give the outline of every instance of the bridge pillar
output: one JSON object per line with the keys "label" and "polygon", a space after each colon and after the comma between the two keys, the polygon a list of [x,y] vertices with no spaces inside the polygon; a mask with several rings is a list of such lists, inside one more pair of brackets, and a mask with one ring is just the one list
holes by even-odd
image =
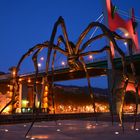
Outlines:
{"label": "bridge pillar", "polygon": [[20,113],[21,111],[21,93],[22,85],[18,83],[17,84],[16,73],[16,67],[12,67],[10,68],[11,74],[11,79],[12,77],[11,82],[12,87],[11,91],[12,97],[11,96],[12,103],[11,101],[12,109],[12,113]]}
{"label": "bridge pillar", "polygon": [[109,74],[108,79],[108,85],[109,89],[108,87],[109,99],[110,111],[114,113],[114,114],[118,114],[120,108],[121,102],[121,96],[122,98],[120,89],[123,88],[124,83],[123,74],[119,71],[116,70],[113,74],[113,71],[109,69],[108,72],[108,76]]}
{"label": "bridge pillar", "polygon": [[21,82],[19,85],[19,105],[16,111],[17,113],[21,113],[22,101],[22,90],[23,86]]}
{"label": "bridge pillar", "polygon": [[54,98],[53,95],[52,83],[49,83],[46,77],[45,76],[42,80],[42,105],[41,105],[45,112],[50,113],[55,113],[55,111],[53,99]]}
{"label": "bridge pillar", "polygon": [[108,91],[109,101],[109,105],[110,109],[109,107],[110,111],[111,112],[116,113],[116,101],[114,96],[113,95],[112,89],[113,85],[114,84],[112,84],[114,79],[113,78],[112,73],[112,69],[108,69],[107,71],[108,81]]}
{"label": "bridge pillar", "polygon": [[29,108],[33,108],[34,100],[33,87],[31,84],[30,86],[28,82],[27,92],[27,96],[28,106]]}

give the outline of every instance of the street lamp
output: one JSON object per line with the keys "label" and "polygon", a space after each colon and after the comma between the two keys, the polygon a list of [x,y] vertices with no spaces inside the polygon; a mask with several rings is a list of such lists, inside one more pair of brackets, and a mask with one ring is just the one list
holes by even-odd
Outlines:
{"label": "street lamp", "polygon": [[38,67],[41,67],[42,66],[41,63],[38,63]]}
{"label": "street lamp", "polygon": [[91,55],[89,55],[89,59],[92,60],[93,58],[93,56]]}
{"label": "street lamp", "polygon": [[125,47],[127,44],[127,42],[124,42]]}
{"label": "street lamp", "polygon": [[89,61],[93,61],[93,55],[89,55],[88,57]]}
{"label": "street lamp", "polygon": [[40,60],[43,61],[44,59],[44,57],[41,57]]}
{"label": "street lamp", "polygon": [[27,82],[30,83],[31,83],[31,79],[29,78]]}
{"label": "street lamp", "polygon": [[65,62],[63,60],[61,63],[62,66],[65,66]]}
{"label": "street lamp", "polygon": [[130,35],[127,33],[125,33],[124,36],[127,37]]}

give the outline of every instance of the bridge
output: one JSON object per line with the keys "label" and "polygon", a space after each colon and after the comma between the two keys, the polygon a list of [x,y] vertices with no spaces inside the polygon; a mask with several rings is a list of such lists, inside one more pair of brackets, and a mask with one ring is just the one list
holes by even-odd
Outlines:
{"label": "bridge", "polygon": [[[54,81],[59,81],[72,80],[76,79],[85,78],[85,74],[84,70],[72,71],[71,70],[68,66],[64,66],[60,67],[56,67],[54,71],[54,77],[53,75]],[[92,77],[102,76],[107,74],[107,70],[108,64],[107,60],[105,60],[99,61],[99,60],[94,62],[94,59],[93,62],[88,62],[86,63],[89,75]],[[136,69],[136,73],[138,77],[140,74],[140,54],[135,54],[134,56],[133,54],[134,64]],[[119,58],[114,58],[113,62],[116,70],[122,70],[122,63],[121,58],[117,57]],[[31,73],[20,74],[19,77],[25,79],[29,78],[33,79],[35,76],[35,72],[29,72]],[[126,59],[127,67],[129,75],[130,74],[132,73],[130,66],[130,56],[127,56]],[[39,80],[42,76],[43,78],[46,74],[45,70],[40,70],[42,71],[39,71],[38,78]],[[48,78],[50,81],[52,77],[52,73],[51,69],[48,73]]]}
{"label": "bridge", "polygon": [[[85,78],[85,71],[83,70],[73,71],[66,65],[67,66],[56,67],[54,68],[54,72],[53,76],[54,82],[60,81],[71,80]],[[86,64],[90,77],[94,77],[103,76],[107,75],[107,72],[108,66],[106,58],[102,59],[97,59],[95,62],[93,59],[93,62],[89,61],[88,60]],[[134,56],[133,54],[134,63],[136,70],[137,77],[138,76],[140,76],[140,54],[135,54]],[[20,74],[19,77],[20,78],[22,79],[22,82],[24,82],[24,80],[31,79],[32,82],[34,82],[35,74],[35,72],[27,72],[29,73]],[[122,69],[122,62],[120,57],[116,57],[118,58],[114,58],[113,62],[115,67],[115,70],[121,71]],[[2,82],[9,83],[12,78],[12,75],[10,74],[6,74],[4,75],[0,75],[0,83]],[[40,70],[38,76],[38,80],[36,80],[42,82],[42,77],[46,76],[47,75],[45,71],[46,70]],[[127,69],[129,74],[133,73],[132,72],[130,66],[130,56],[126,56]],[[51,80],[52,78],[52,72],[53,71],[49,70],[48,75],[48,80]]]}

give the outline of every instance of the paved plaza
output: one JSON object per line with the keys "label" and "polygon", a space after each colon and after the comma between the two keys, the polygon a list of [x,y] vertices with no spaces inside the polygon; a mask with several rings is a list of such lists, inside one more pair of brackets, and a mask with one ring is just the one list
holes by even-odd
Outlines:
{"label": "paved plaza", "polygon": [[12,140],[10,139],[17,140],[23,140],[28,139],[28,140],[32,139],[39,140],[140,140],[140,122],[137,123],[137,126],[135,130],[133,128],[133,123],[125,123],[125,129],[124,134],[118,123],[115,123],[113,127],[110,122],[100,122],[96,123],[92,121],[86,120],[61,120],[56,122],[55,121],[43,122],[37,122],[34,124],[26,139],[24,136],[28,129],[31,123],[25,124],[2,125],[0,125],[0,140]]}

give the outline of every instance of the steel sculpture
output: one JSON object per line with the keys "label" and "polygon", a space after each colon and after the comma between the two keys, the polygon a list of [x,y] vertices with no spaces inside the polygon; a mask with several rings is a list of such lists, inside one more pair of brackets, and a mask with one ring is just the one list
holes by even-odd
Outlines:
{"label": "steel sculpture", "polygon": [[[90,77],[83,57],[85,56],[98,54],[104,52],[102,51],[107,51],[110,57],[110,61],[112,65],[112,74],[114,78],[112,79],[115,79],[115,67],[114,67],[112,54],[110,46],[106,45],[101,49],[100,50],[90,51],[85,52],[85,49],[88,48],[91,43],[95,41],[104,37],[107,37],[112,44],[114,49],[120,54],[122,61],[122,65],[123,71],[122,71],[124,83],[124,87],[120,90],[122,94],[122,98],[121,103],[119,114],[120,122],[122,126],[122,127],[124,131],[123,118],[122,120],[123,112],[123,106],[126,88],[128,83],[129,77],[128,78],[127,66],[124,53],[119,47],[116,41],[119,40],[127,41],[129,44],[129,48],[131,60],[130,61],[133,74],[134,78],[136,79],[135,66],[134,68],[132,49],[133,43],[130,39],[124,38],[120,36],[116,33],[110,30],[104,25],[98,22],[91,22],[87,27],[81,34],[79,37],[77,42],[75,43],[69,40],[64,20],[62,17],[59,17],[57,21],[55,22],[50,39],[50,40],[43,43],[35,46],[28,50],[21,58],[18,63],[16,68],[15,85],[18,85],[18,72],[20,68],[20,66],[24,59],[33,53],[33,55],[32,59],[34,64],[35,70],[34,91],[34,109],[36,108],[35,105],[35,98],[37,94],[36,79],[37,81],[38,72],[38,68],[37,61],[38,55],[44,48],[48,48],[46,63],[46,76],[43,83],[42,90],[43,88],[42,93],[44,92],[44,88],[47,83],[49,85],[49,89],[51,92],[53,97],[53,84],[54,78],[53,80],[54,70],[54,64],[56,56],[56,53],[59,52],[67,57],[67,62],[71,71],[83,70],[85,71],[88,84],[89,92],[92,102],[95,115],[95,121],[96,119],[96,111],[95,100],[95,96],[93,93],[90,82]],[[96,36],[91,38],[84,43],[82,43],[89,31],[95,27],[99,27],[101,29],[102,33]],[[51,60],[51,55],[53,55],[52,64],[51,63],[52,73],[52,77],[51,81],[48,81],[48,73]],[[57,38],[57,42],[55,44],[55,40],[58,26],[62,27],[62,34]],[[136,99],[136,109],[135,116],[137,115],[138,97],[138,81],[136,80],[136,90],[137,94]],[[115,80],[113,81],[112,92],[112,96],[114,96],[115,92]],[[25,136],[27,136],[33,125],[36,119],[37,118],[35,118]],[[10,104],[13,102],[14,96],[11,101],[2,109],[0,113]],[[113,111],[112,106],[110,106],[110,110],[112,118],[112,124],[113,122]],[[65,49],[61,48],[61,44],[65,45]],[[41,101],[39,106],[40,108],[41,106]],[[36,112],[36,115],[38,115],[38,112]],[[135,120],[135,126],[136,124],[136,118]],[[54,100],[53,102],[53,107],[54,105]],[[12,95],[15,96],[15,94]]]}
{"label": "steel sculpture", "polygon": [[[58,36],[58,40],[59,42],[64,44],[65,48],[63,51],[66,53],[62,53],[67,57],[67,61],[69,66],[71,70],[76,71],[74,70],[84,69],[88,83],[89,90],[90,94],[91,99],[92,97],[94,111],[96,115],[95,102],[95,97],[92,91],[92,88],[91,88],[89,75],[83,57],[89,55],[96,54],[100,53],[104,51],[108,51],[112,65],[112,68],[114,72],[114,68],[112,60],[111,48],[109,46],[105,46],[103,49],[95,51],[84,52],[87,47],[89,47],[89,43],[90,44],[94,41],[103,37],[107,37],[112,43],[114,48],[120,55],[122,59],[123,71],[124,78],[125,77],[127,77],[126,63],[125,59],[125,55],[121,49],[118,46],[115,39],[117,34],[111,31],[105,26],[102,24],[98,22],[94,22],[90,23],[86,29],[82,32],[78,40],[75,44],[68,39],[68,37],[64,20],[62,17],[59,17],[59,18],[54,25],[50,41],[50,46],[48,56],[50,55],[53,48],[54,41],[57,31],[58,26],[60,25],[62,29],[63,33],[63,35]],[[91,29],[95,27],[99,27],[102,31],[102,34],[100,34],[88,40],[82,45],[82,42]],[[112,121],[113,123],[113,110],[111,109]],[[47,62],[47,68],[49,64],[49,58],[51,57],[48,57]],[[60,46],[57,47],[60,48]],[[113,77],[115,77],[114,75]],[[112,93],[113,95],[113,92]]]}
{"label": "steel sculpture", "polygon": [[[134,119],[135,117],[134,122],[134,130],[136,127],[137,115],[138,109],[139,99],[139,95],[138,90],[139,82],[136,75],[136,71],[134,63],[133,53],[133,49],[135,46],[135,44],[132,39],[128,38],[124,38],[115,33],[116,39],[125,41],[126,43],[127,41],[129,55],[130,57],[130,65],[132,72],[132,73],[134,80],[135,89],[136,109],[134,111]],[[122,99],[121,99],[122,101],[120,109],[119,115],[121,122],[122,123],[123,123],[122,120],[123,111],[123,107],[125,96],[126,88],[128,84],[129,79],[128,78],[127,76],[126,81],[123,88],[120,90],[125,93],[122,94]]]}

